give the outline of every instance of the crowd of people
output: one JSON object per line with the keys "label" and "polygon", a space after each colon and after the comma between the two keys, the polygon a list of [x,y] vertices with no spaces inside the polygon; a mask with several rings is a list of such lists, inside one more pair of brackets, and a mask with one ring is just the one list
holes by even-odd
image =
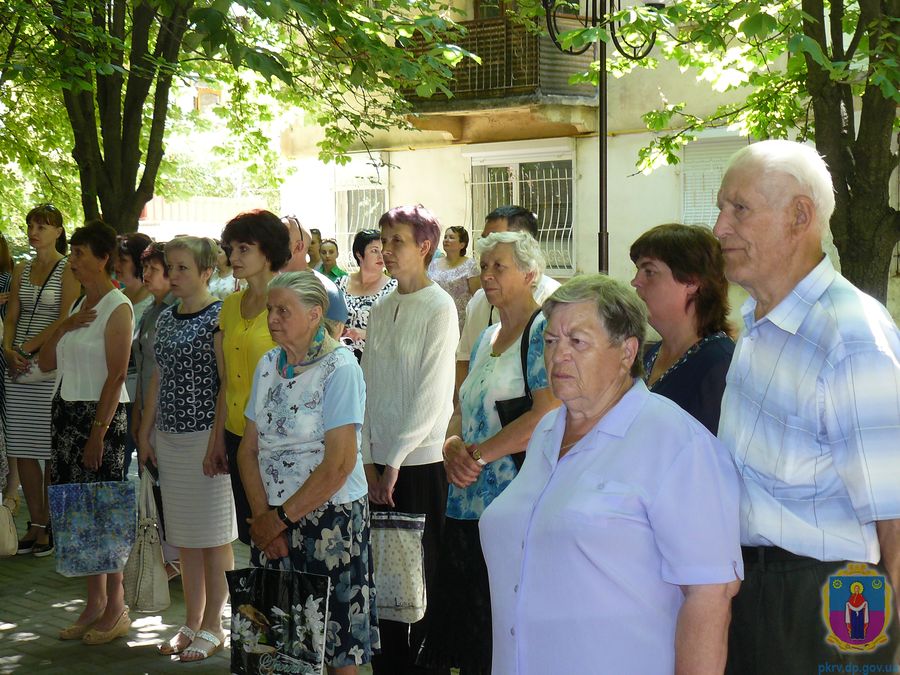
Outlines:
{"label": "crowd of people", "polygon": [[[393,208],[351,242],[355,272],[337,267],[338,245],[294,218],[257,210],[235,216],[216,241],[184,235],[163,244],[92,221],[74,231],[69,255],[60,211],[43,204],[26,217],[34,259],[12,268],[0,245],[0,301],[5,303],[5,450],[18,472],[0,462],[5,502],[15,508],[20,481],[30,517],[18,551],[39,556],[54,552],[45,487],[52,483],[124,480],[131,437],[142,469],[159,473],[168,560],[184,584],[185,623],[157,648],[184,661],[204,660],[223,647],[222,617],[235,538],[250,545],[253,566],[326,575],[331,580],[324,659],[330,673],[352,673],[368,662],[376,673],[626,673],[808,673],[822,663],[895,665],[900,657],[900,621],[885,619],[880,649],[864,649],[867,622],[844,648],[822,620],[823,587],[850,561],[900,584],[900,496],[895,455],[900,421],[900,333],[885,308],[839,276],[821,246],[835,202],[828,167],[809,146],[782,140],[748,145],[731,159],[718,196],[720,215],[714,228],[665,223],[642,234],[629,248],[636,271],[630,286],[603,275],[581,274],[561,285],[546,274],[535,214],[512,204],[490,212],[469,259],[469,232],[456,226],[442,232],[436,217],[421,205]],[[426,515],[422,547],[427,610],[414,624],[380,618],[369,524],[376,510]],[[59,637],[101,645],[129,633],[120,572],[88,577],[85,610]],[[740,332],[729,320],[728,281],[748,290]],[[887,594],[885,612],[897,612],[897,598]]]}

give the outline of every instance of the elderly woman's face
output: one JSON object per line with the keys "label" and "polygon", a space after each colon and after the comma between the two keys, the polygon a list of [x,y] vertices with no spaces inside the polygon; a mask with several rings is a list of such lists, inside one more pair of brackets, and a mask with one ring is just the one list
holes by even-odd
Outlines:
{"label": "elderly woman's face", "polygon": [[269,290],[267,302],[268,316],[268,327],[273,340],[281,346],[293,346],[304,343],[308,343],[317,329],[321,318],[321,308],[308,308],[302,304],[293,290],[277,287]]}
{"label": "elderly woman's face", "polygon": [[639,257],[635,263],[637,270],[631,284],[636,290],[637,294],[647,306],[650,324],[658,330],[662,326],[685,320],[688,315],[687,312],[690,298],[697,292],[697,283],[684,284],[676,280],[669,266],[661,260],[647,257]]}
{"label": "elderly woman's face", "polygon": [[489,302],[495,306],[503,306],[512,299],[519,297],[524,292],[530,293],[534,274],[522,272],[516,262],[513,244],[501,243],[480,256],[480,274],[482,287]]}
{"label": "elderly woman's face", "polygon": [[630,368],[637,355],[637,339],[629,338],[620,345],[613,345],[603,325],[593,302],[582,302],[557,305],[548,320],[545,332],[545,363],[552,390],[555,396],[571,407],[573,403],[583,408],[589,408],[606,400],[626,382],[630,380]]}

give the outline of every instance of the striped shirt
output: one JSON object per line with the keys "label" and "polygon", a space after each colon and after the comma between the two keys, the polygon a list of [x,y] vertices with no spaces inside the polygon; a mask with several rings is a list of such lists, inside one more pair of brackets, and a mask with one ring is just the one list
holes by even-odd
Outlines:
{"label": "striped shirt", "polygon": [[723,398],[719,437],[731,452],[742,477],[741,536],[743,545],[772,545],[819,560],[850,560],[878,563],[880,552],[874,521],[900,518],[900,453],[900,333],[884,306],[854,287],[836,271],[826,256],[777,307],[760,320],[754,320],[755,301],[751,298],[741,307],[746,327],[735,349]]}

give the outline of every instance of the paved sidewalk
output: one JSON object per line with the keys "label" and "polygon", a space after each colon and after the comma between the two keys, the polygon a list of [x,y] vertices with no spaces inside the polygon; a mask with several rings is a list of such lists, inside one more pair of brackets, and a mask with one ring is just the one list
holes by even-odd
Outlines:
{"label": "paved sidewalk", "polygon": [[[77,641],[61,641],[57,639],[57,631],[73,622],[83,607],[86,589],[82,578],[67,578],[55,573],[55,556],[38,559],[30,555],[0,559],[0,674],[29,675],[33,673],[47,674],[106,673],[112,674],[169,673],[228,673],[230,660],[229,646],[205,662],[183,664],[158,654],[155,646],[174,632],[184,619],[184,606],[180,578],[170,584],[172,604],[164,612],[151,614],[131,613],[133,624],[129,635],[102,646],[87,646]],[[248,547],[235,543],[236,568],[247,566]],[[25,530],[24,502],[18,518],[20,535]],[[230,608],[226,608],[226,617],[230,617]],[[226,618],[225,631],[229,630]]]}

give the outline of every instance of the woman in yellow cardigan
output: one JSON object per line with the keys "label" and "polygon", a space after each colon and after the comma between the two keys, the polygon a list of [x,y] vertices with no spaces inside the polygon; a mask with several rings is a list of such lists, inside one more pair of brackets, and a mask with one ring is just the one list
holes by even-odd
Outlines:
{"label": "woman in yellow cardigan", "polygon": [[220,316],[220,331],[217,339],[221,340],[224,363],[219,363],[221,386],[217,406],[214,439],[203,466],[207,476],[230,472],[235,501],[239,540],[247,544],[251,543],[247,519],[251,513],[237,467],[236,455],[245,427],[244,413],[250,394],[254,371],[260,358],[276,346],[268,331],[266,302],[268,285],[277,272],[286,264],[291,255],[288,231],[278,217],[269,211],[259,210],[239,214],[228,223],[222,233],[221,240],[229,255],[234,277],[247,283],[247,289],[232,294],[224,300]]}

